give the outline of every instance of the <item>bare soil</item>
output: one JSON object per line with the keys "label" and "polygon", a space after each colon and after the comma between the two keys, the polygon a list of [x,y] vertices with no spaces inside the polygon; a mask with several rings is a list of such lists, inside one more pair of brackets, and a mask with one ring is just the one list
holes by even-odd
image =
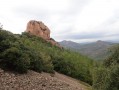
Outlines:
{"label": "bare soil", "polygon": [[7,71],[7,72],[1,69],[0,70],[0,90],[87,90],[85,89],[84,89],[80,83],[79,84],[78,80],[72,78],[56,72],[55,73],[54,75],[50,75],[52,74],[41,72],[43,73],[39,73],[29,70],[27,74],[17,74],[10,72]]}

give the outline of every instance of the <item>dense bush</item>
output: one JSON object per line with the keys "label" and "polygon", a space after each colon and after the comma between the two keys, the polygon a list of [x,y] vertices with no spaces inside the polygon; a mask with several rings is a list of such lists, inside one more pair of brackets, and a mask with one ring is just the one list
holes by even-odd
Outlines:
{"label": "dense bush", "polygon": [[104,59],[104,64],[107,68],[108,67],[112,65],[119,64],[119,45],[115,45],[117,46],[113,46],[110,51],[111,53],[111,54],[105,61]]}
{"label": "dense bush", "polygon": [[103,67],[98,67],[100,68],[96,68],[94,69],[93,78],[93,86],[94,90],[107,90],[107,88],[108,88],[110,84],[108,83],[111,83],[107,80],[109,80],[109,70]]}
{"label": "dense bush", "polygon": [[5,67],[11,68],[9,69],[14,69],[16,71],[21,72],[19,73],[27,72],[28,67],[29,69],[30,63],[30,59],[28,55],[21,51],[17,48],[16,47],[12,47],[8,49],[2,53],[2,58],[5,59],[1,62],[5,65]]}
{"label": "dense bush", "polygon": [[113,53],[109,56],[111,57],[109,57],[105,60],[104,61],[103,65],[100,66],[94,69],[93,76],[93,86],[94,90],[119,90],[119,46],[117,46],[113,48],[111,52]]}
{"label": "dense bush", "polygon": [[[30,43],[29,45],[25,45],[24,43],[25,38],[21,38],[21,35],[15,35],[7,31],[1,30],[0,31],[0,65],[2,68],[6,68],[16,71],[20,73],[24,73],[27,72],[28,69],[31,69],[39,72],[44,71],[49,72],[53,72],[53,68],[51,62],[49,62],[47,61],[51,58],[45,58],[49,56],[42,55],[44,54],[40,52],[39,51],[32,48],[30,48]],[[31,43],[33,42],[28,42]]]}
{"label": "dense bush", "polygon": [[92,76],[91,71],[93,63],[93,61],[88,58],[83,56],[79,54],[74,52],[64,51],[63,51],[61,56],[59,57],[58,55],[54,60],[53,58],[54,69],[59,72],[63,73],[70,76],[81,80],[86,82],[90,84],[92,84]]}

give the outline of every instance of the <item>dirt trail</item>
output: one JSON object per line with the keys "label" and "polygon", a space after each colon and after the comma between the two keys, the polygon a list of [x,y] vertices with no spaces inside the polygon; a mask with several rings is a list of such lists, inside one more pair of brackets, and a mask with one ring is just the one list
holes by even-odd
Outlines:
{"label": "dirt trail", "polygon": [[81,87],[83,86],[78,82],[78,80],[72,78],[59,73],[55,72],[55,75],[50,75],[52,74],[41,72],[43,73],[38,73],[31,70],[29,70],[27,74],[16,74],[9,72],[3,71],[5,70],[0,69],[0,90],[87,90]]}
{"label": "dirt trail", "polygon": [[64,81],[65,82],[73,87],[77,88],[79,90],[86,90],[84,89],[83,88],[79,82],[79,81],[75,79],[65,75],[55,72],[55,77],[59,79],[60,80]]}

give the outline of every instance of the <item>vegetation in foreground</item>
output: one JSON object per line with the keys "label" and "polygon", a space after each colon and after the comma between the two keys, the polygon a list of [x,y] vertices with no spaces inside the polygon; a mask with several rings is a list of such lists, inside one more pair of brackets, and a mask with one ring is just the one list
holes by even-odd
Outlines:
{"label": "vegetation in foreground", "polygon": [[55,46],[52,46],[52,45],[41,38],[31,35],[27,33],[22,33],[21,35],[17,34],[17,35],[7,31],[1,29],[0,32],[0,67],[2,67],[4,69],[8,69],[19,72],[20,73],[25,73],[30,69],[39,72],[43,72],[41,71],[52,73],[53,73],[55,69],[57,71],[72,77],[79,79],[92,85],[94,90],[119,90],[119,45],[112,49],[112,53],[110,57],[109,57],[100,64],[101,63],[97,63],[90,59],[86,57],[81,55],[78,53],[67,50],[61,49]]}
{"label": "vegetation in foreground", "polygon": [[22,33],[21,35],[17,34],[17,35],[5,30],[0,30],[0,66],[5,69],[7,68],[8,69],[16,71],[20,73],[25,73],[30,69],[38,72],[42,72],[42,71],[46,72],[53,73],[54,71],[55,70],[59,72],[67,75],[81,80],[86,82],[90,84],[92,84],[92,77],[91,73],[93,65],[93,60],[90,59],[75,52],[73,52],[63,49],[61,49],[55,46],[53,46],[49,43],[42,39],[42,38],[31,35],[27,33]]}
{"label": "vegetation in foreground", "polygon": [[111,50],[111,54],[107,59],[103,61],[103,63],[98,66],[94,68],[93,73],[93,89],[96,90],[119,90],[119,45],[116,46],[112,48],[114,49]]}

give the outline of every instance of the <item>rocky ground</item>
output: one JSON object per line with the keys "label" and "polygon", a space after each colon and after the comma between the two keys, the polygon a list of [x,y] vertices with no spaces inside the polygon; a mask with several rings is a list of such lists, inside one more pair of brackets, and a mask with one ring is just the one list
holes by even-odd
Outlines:
{"label": "rocky ground", "polygon": [[26,74],[17,74],[10,72],[7,71],[7,72],[1,69],[0,70],[0,90],[84,90],[77,81],[71,78],[61,74],[57,73],[54,74],[56,75],[52,75],[47,73],[39,73],[32,71],[28,71],[28,73]]}

